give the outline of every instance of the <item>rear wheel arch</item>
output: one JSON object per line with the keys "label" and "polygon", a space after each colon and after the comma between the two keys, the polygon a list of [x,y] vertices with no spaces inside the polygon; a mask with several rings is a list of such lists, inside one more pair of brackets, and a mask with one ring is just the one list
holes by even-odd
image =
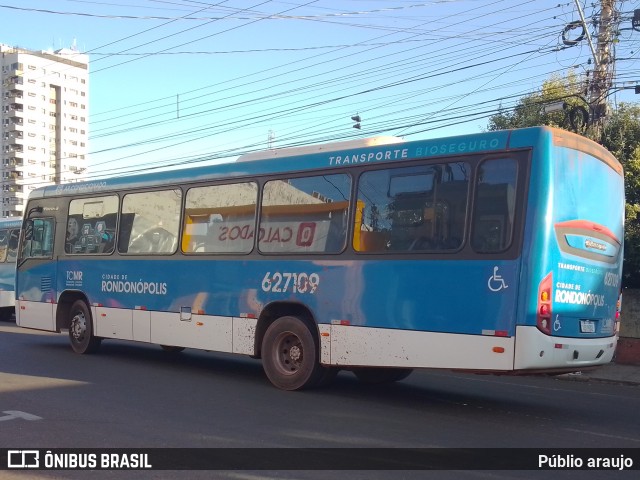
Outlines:
{"label": "rear wheel arch", "polygon": [[296,317],[305,323],[313,335],[318,352],[320,347],[318,326],[310,309],[306,306],[302,304],[294,302],[273,302],[265,307],[260,314],[256,327],[256,332],[254,342],[254,358],[261,358],[262,354],[261,350],[265,333],[271,324],[281,317],[290,316]]}

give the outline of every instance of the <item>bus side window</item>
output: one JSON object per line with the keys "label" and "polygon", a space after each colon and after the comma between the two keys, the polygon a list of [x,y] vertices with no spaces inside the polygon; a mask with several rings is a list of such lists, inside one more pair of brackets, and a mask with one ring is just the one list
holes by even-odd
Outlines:
{"label": "bus side window", "polygon": [[8,243],[8,248],[7,261],[12,262],[16,261],[18,245],[19,241],[19,229],[14,229],[10,231]]}
{"label": "bus side window", "polygon": [[0,263],[4,263],[7,258],[8,252],[9,234],[9,230],[0,230]]}
{"label": "bus side window", "polygon": [[383,251],[386,247],[388,240],[388,236],[383,233],[385,232],[375,232],[363,230],[358,232],[359,238],[359,249],[356,245],[356,251],[366,252],[370,252]]}
{"label": "bus side window", "polygon": [[359,177],[354,231],[353,248],[358,252],[381,253],[429,252],[454,251],[463,245],[468,199],[470,165],[464,162],[452,162],[447,164],[431,164],[385,169],[377,169],[365,172]]}
{"label": "bus side window", "polygon": [[178,238],[182,193],[180,189],[132,193],[124,196],[122,202],[121,235],[118,244],[119,252],[134,254],[174,254],[178,244]]}
{"label": "bus side window", "polygon": [[73,216],[69,216],[67,223],[67,228],[65,238],[65,253],[78,253],[76,250],[76,244],[79,248],[80,229],[79,222],[77,218]]}
{"label": "bus side window", "polygon": [[514,219],[515,201],[515,192],[517,176],[517,165],[514,159],[494,159],[483,162],[479,168],[471,243],[475,251],[482,253],[491,253],[503,251],[508,248],[511,243]]}
{"label": "bus side window", "polygon": [[125,254],[128,250],[135,214],[136,213],[123,213],[121,216],[120,221],[118,241],[118,251]]}
{"label": "bus side window", "polygon": [[113,251],[115,235],[115,229],[119,200],[117,195],[104,196],[75,199],[70,202],[66,228],[65,249],[66,254],[108,254]]}
{"label": "bus side window", "polygon": [[110,253],[114,250],[115,230],[115,222],[112,222],[110,216],[106,216],[105,219],[97,221],[94,226],[94,230],[96,238],[97,248],[98,253]]}
{"label": "bus side window", "polygon": [[25,240],[22,251],[22,258],[51,258],[53,249],[54,220],[50,218],[43,218],[30,220],[26,223],[25,232]]}
{"label": "bus side window", "polygon": [[327,175],[274,180],[266,182],[263,191],[258,247],[262,253],[339,253],[345,248],[347,229],[346,219],[350,197],[351,177],[345,174]]}
{"label": "bus side window", "polygon": [[183,253],[248,253],[253,249],[258,186],[254,181],[245,183],[227,184],[190,188],[187,192],[186,196],[183,235],[181,242]]}

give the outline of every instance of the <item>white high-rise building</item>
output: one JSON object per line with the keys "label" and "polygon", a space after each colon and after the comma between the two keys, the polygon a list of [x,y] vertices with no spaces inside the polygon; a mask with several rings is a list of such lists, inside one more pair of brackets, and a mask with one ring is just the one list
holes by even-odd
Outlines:
{"label": "white high-rise building", "polygon": [[0,92],[1,106],[0,117],[1,191],[0,217],[21,217],[30,191],[38,187],[49,184],[65,183],[82,179],[86,171],[86,159],[88,136],[88,56],[73,49],[63,49],[49,52],[28,50],[0,44]]}

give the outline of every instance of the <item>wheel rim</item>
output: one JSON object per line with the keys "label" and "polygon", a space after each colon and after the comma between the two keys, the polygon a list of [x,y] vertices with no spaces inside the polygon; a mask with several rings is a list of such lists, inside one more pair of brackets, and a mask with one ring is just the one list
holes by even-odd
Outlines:
{"label": "wheel rim", "polygon": [[78,312],[73,316],[71,323],[71,329],[73,337],[76,341],[81,342],[84,338],[86,334],[87,329],[87,325],[85,316],[82,312]]}
{"label": "wheel rim", "polygon": [[304,360],[304,350],[302,342],[298,336],[291,332],[282,332],[277,338],[275,343],[276,347],[274,351],[274,355],[275,365],[282,374],[289,375],[295,375],[301,367]]}

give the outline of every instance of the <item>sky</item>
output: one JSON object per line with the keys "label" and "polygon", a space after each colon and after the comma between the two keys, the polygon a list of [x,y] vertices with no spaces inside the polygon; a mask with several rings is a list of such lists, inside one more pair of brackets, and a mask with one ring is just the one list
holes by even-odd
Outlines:
{"label": "sky", "polygon": [[[266,149],[389,135],[415,140],[478,132],[487,129],[489,117],[501,109],[513,108],[521,97],[537,92],[545,80],[571,72],[585,79],[593,67],[587,34],[579,39],[581,29],[566,27],[581,17],[575,0],[238,0],[213,2],[185,0],[0,0],[0,43],[36,50],[76,47],[90,58],[88,179],[233,160],[240,154]],[[617,1],[620,12],[611,103],[637,102],[633,86],[640,81],[640,31],[632,28],[633,13],[640,1]],[[598,2],[578,0],[594,43],[597,39]],[[360,129],[353,128],[353,116],[360,116]]]}

